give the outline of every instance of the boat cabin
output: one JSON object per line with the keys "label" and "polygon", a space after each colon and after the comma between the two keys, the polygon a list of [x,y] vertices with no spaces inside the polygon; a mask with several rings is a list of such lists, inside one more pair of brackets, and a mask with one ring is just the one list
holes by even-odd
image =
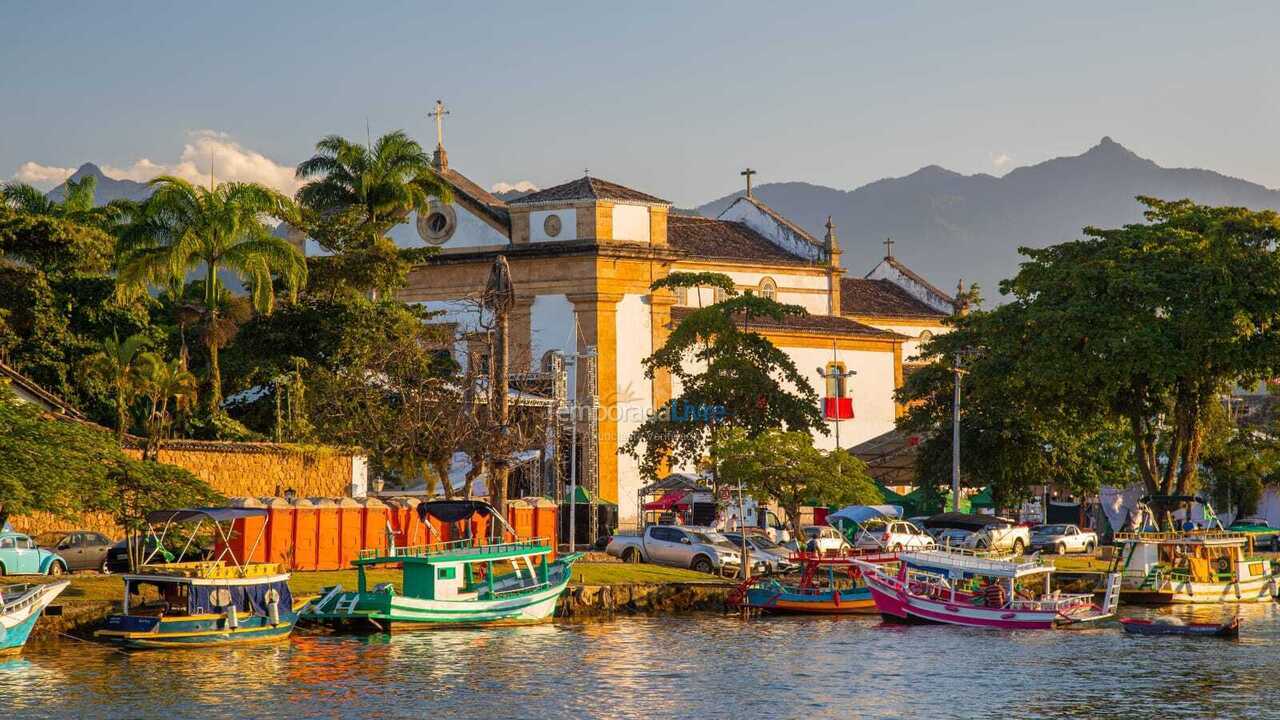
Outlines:
{"label": "boat cabin", "polygon": [[929,550],[900,553],[901,572],[907,582],[916,587],[928,589],[929,594],[951,602],[968,602],[995,597],[997,593],[985,591],[988,586],[998,586],[1002,604],[1029,606],[1051,602],[1054,596],[1051,587],[1053,566],[1042,562],[1039,558],[1027,558],[1015,560],[986,557],[982,554],[953,550]]}
{"label": "boat cabin", "polygon": [[220,562],[198,562],[194,563],[168,563],[142,566],[138,572],[124,576],[125,590],[122,614],[143,617],[149,616],[162,617],[197,616],[213,614],[227,614],[231,608],[238,613],[269,615],[274,604],[276,614],[283,608],[291,608],[293,603],[287,574],[281,573],[275,563],[248,564],[241,568],[229,567]]}
{"label": "boat cabin", "polygon": [[1233,582],[1269,575],[1269,564],[1261,558],[1252,558],[1252,537],[1245,533],[1206,530],[1197,532],[1177,533],[1160,532],[1118,533],[1115,538],[1122,546],[1123,569],[1126,580],[1143,581],[1154,574],[1199,583]]}

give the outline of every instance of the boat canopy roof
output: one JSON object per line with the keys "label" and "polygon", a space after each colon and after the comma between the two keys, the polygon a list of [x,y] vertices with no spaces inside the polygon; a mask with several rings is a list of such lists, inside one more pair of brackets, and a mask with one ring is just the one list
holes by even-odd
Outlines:
{"label": "boat canopy roof", "polygon": [[153,524],[170,523],[179,523],[199,519],[209,519],[215,522],[225,522],[248,517],[264,517],[268,514],[265,508],[221,508],[201,507],[192,508],[157,510],[149,512],[146,516],[146,521]]}
{"label": "boat canopy roof", "polygon": [[497,509],[485,501],[477,500],[438,500],[436,501],[425,501],[417,505],[417,512],[419,519],[425,522],[428,516],[433,517],[441,522],[448,523],[459,522],[470,518],[477,513],[498,515]]}
{"label": "boat canopy roof", "polygon": [[1153,532],[1115,533],[1116,542],[1125,543],[1136,543],[1176,545],[1221,546],[1242,546],[1249,542],[1250,538],[1249,533],[1245,532],[1209,530],[1205,531],[1177,532]]}
{"label": "boat canopy roof", "polygon": [[1054,572],[1054,568],[1035,559],[1026,559],[1018,561],[980,556],[966,553],[935,550],[923,550],[899,554],[900,559],[910,566],[920,569],[941,572],[953,577],[965,575],[1006,578],[1017,578]]}
{"label": "boat canopy roof", "polygon": [[856,524],[860,524],[866,521],[883,517],[894,518],[901,518],[904,510],[898,505],[850,505],[828,515],[827,520],[829,525],[833,519],[842,519]]}

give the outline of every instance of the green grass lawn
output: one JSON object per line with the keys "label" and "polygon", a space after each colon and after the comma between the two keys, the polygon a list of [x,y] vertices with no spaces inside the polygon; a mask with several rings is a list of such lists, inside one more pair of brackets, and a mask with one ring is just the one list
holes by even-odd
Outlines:
{"label": "green grass lawn", "polygon": [[[573,568],[572,582],[576,584],[603,585],[619,585],[643,583],[688,582],[713,582],[719,580],[714,576],[685,570],[654,565],[595,562],[577,562]],[[59,598],[67,604],[120,601],[124,584],[118,575],[76,574],[69,576],[72,584]],[[357,585],[357,576],[354,570],[293,573],[289,585],[297,597],[317,594],[325,587],[337,584],[353,590]],[[400,571],[396,569],[376,569],[368,571],[367,577],[370,587],[387,581],[399,587]],[[9,582],[53,582],[54,578],[43,576],[10,577]]]}

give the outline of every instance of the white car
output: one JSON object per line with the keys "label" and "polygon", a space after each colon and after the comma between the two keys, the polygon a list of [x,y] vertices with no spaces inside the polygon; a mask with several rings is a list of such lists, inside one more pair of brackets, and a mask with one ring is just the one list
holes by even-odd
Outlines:
{"label": "white car", "polygon": [[800,550],[828,553],[840,552],[849,548],[849,544],[837,529],[829,526],[806,526],[801,528],[801,536],[799,546]]}
{"label": "white car", "polygon": [[1036,550],[1051,551],[1061,555],[1070,552],[1082,552],[1090,555],[1099,542],[1096,533],[1086,530],[1082,530],[1074,524],[1045,524],[1036,526],[1031,529],[1031,538],[1030,547]]}
{"label": "white car", "polygon": [[933,549],[936,545],[934,539],[912,523],[900,520],[874,520],[864,523],[854,545],[860,549],[876,549],[897,552],[916,549]]}

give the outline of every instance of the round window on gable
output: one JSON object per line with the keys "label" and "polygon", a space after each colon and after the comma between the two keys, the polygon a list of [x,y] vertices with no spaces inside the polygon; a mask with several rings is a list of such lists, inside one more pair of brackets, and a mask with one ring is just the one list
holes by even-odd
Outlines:
{"label": "round window on gable", "polygon": [[925,343],[933,339],[933,333],[928,330],[923,330],[919,335],[917,340],[921,343]]}
{"label": "round window on gable", "polygon": [[416,224],[418,235],[426,242],[433,245],[442,245],[452,237],[456,229],[457,222],[456,213],[452,207],[445,205],[437,204],[433,202],[431,207],[425,214],[419,214]]}
{"label": "round window on gable", "polygon": [[764,277],[759,284],[759,292],[762,297],[771,300],[777,300],[777,286],[775,281],[769,277]]}
{"label": "round window on gable", "polygon": [[562,222],[559,216],[555,214],[551,214],[544,219],[543,228],[545,235],[550,238],[555,238],[560,234],[562,227]]}

